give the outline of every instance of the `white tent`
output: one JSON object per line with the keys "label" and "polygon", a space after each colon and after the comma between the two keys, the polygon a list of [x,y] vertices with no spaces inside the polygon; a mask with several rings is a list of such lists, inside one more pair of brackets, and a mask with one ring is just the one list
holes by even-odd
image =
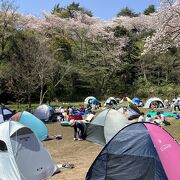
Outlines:
{"label": "white tent", "polygon": [[[145,103],[144,108],[150,108],[151,103],[158,103],[161,106],[161,108],[164,108],[164,104],[163,101],[160,98],[151,98],[147,100],[147,102]],[[160,108],[160,107],[159,108]]]}
{"label": "white tent", "polygon": [[41,120],[46,121],[48,121],[52,116],[54,112],[53,108],[45,104],[41,104],[43,105],[40,105],[35,109],[33,115],[34,113],[34,117],[35,116]]}
{"label": "white tent", "polygon": [[84,105],[85,103],[86,105],[90,102],[88,101],[92,99],[96,99],[96,98],[92,96],[88,96],[84,101]]}
{"label": "white tent", "polygon": [[112,105],[117,104],[117,102],[115,98],[113,97],[109,97],[105,102],[104,106],[105,104],[105,106],[108,105]]}
{"label": "white tent", "polygon": [[59,171],[59,168],[53,162],[48,152],[46,151],[41,143],[30,129],[17,122],[11,121],[6,121],[0,125],[0,179],[7,180],[42,180],[52,176],[54,173]]}

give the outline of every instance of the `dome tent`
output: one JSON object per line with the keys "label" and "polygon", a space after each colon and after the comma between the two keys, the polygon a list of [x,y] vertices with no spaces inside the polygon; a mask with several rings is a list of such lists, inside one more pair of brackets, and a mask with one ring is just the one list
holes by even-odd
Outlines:
{"label": "dome tent", "polygon": [[162,100],[159,98],[155,98],[157,97],[148,99],[144,106],[144,108],[151,108],[151,103],[157,103],[161,105],[162,107],[163,108],[164,108],[164,104]]}
{"label": "dome tent", "polygon": [[19,112],[15,114],[15,115],[11,117],[11,120],[19,122],[25,126],[31,129],[38,138],[38,139],[42,141],[47,139],[48,135],[48,130],[45,124],[39,119],[32,114],[26,111],[22,112]]}
{"label": "dome tent", "polygon": [[121,179],[125,180],[134,179],[141,179],[168,180],[166,179],[173,180],[180,179],[180,172],[178,168],[180,165],[180,147],[177,143],[165,130],[154,124],[148,123],[135,123],[125,127],[119,131],[103,149],[97,157],[91,166],[86,176],[86,180],[109,179],[117,180]]}
{"label": "dome tent", "polygon": [[54,109],[50,106],[45,104],[41,104],[43,105],[40,105],[35,109],[33,114],[39,119],[43,121],[44,122],[52,122],[57,121],[57,119],[55,115]]}
{"label": "dome tent", "polygon": [[86,140],[91,141],[91,142],[103,145],[107,144],[114,135],[121,129],[130,124],[130,123],[123,114],[113,109],[105,109],[105,110],[99,113],[90,124],[87,125],[86,132]]}
{"label": "dome tent", "polygon": [[88,105],[86,104],[90,103],[90,100],[95,99],[96,99],[96,98],[92,96],[88,96],[86,99],[85,97],[84,104]]}
{"label": "dome tent", "polygon": [[8,120],[13,114],[14,116],[14,111],[11,110],[4,106],[0,106],[0,123],[6,121],[4,120]]}
{"label": "dome tent", "polygon": [[137,106],[143,106],[143,104],[141,100],[138,98],[136,97],[132,99],[133,104],[135,104]]}
{"label": "dome tent", "polygon": [[115,98],[114,97],[110,97],[105,101],[105,105],[104,103],[105,107],[107,105],[111,105],[109,106],[113,105],[117,105],[117,102]]}
{"label": "dome tent", "polygon": [[17,122],[13,121],[8,121],[1,124],[0,125],[0,168],[0,179],[17,180],[35,180],[46,179],[51,176],[55,173],[59,171],[59,169],[55,163],[52,160],[49,154],[43,146],[30,129]]}

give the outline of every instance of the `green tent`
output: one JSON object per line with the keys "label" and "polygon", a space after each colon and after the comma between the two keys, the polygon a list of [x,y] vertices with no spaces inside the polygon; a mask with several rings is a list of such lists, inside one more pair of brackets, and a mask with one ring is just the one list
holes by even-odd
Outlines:
{"label": "green tent", "polygon": [[87,125],[86,130],[86,140],[91,141],[91,142],[103,145],[107,144],[116,133],[120,130],[126,126],[130,124],[130,123],[123,114],[113,109],[105,109],[105,110],[99,113],[90,124]]}

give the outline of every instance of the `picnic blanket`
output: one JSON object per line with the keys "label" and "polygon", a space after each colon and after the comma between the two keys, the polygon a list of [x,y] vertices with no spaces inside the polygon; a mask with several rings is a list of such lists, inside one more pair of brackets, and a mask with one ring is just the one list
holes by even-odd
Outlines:
{"label": "picnic blanket", "polygon": [[[160,113],[164,115],[166,117],[176,117],[178,115],[175,113],[165,112],[161,111]],[[157,114],[157,112],[155,111],[151,111],[149,112],[145,115],[150,114],[152,116],[156,116]]]}

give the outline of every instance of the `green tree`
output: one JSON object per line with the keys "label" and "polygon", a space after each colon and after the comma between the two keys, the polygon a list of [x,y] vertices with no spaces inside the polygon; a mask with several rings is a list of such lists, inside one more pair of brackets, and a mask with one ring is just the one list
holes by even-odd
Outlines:
{"label": "green tree", "polygon": [[150,5],[144,10],[143,14],[148,15],[152,13],[156,12],[156,9],[154,5]]}
{"label": "green tree", "polygon": [[128,37],[129,33],[128,30],[125,28],[120,26],[116,26],[113,30],[114,31],[114,35],[115,37],[119,37],[126,36],[127,35]]}
{"label": "green tree", "polygon": [[[7,63],[7,68],[5,72],[4,72],[7,84],[7,90],[12,93],[15,97],[18,102],[22,98],[28,101],[29,109],[31,109],[32,96],[34,92],[39,92],[40,96],[40,103],[42,102],[42,98],[44,89],[44,87],[50,79],[51,75],[53,71],[54,62],[52,57],[48,49],[48,44],[44,44],[44,38],[41,39],[39,34],[32,32],[23,30],[18,32],[12,37],[11,41],[9,53],[9,59]],[[40,89],[40,92],[37,90]]]}
{"label": "green tree", "polygon": [[60,8],[60,4],[55,5],[52,11],[52,14],[54,14],[62,18],[74,18],[74,13],[73,13],[74,11],[81,12],[84,14],[86,14],[91,17],[92,17],[92,12],[82,7],[81,8],[79,3],[77,3],[74,2],[70,4],[66,7],[65,8],[61,7]]}
{"label": "green tree", "polygon": [[126,7],[121,10],[117,15],[117,17],[121,16],[125,16],[134,17],[138,16],[138,14],[134,12],[134,11],[130,9],[126,6]]}

